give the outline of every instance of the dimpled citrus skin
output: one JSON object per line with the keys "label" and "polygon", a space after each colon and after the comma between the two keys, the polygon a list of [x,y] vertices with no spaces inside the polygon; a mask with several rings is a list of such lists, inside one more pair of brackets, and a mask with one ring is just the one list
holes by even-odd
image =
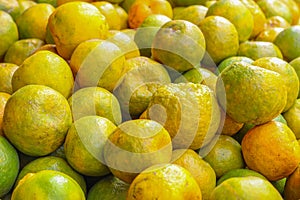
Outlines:
{"label": "dimpled citrus skin", "polygon": [[282,198],[279,192],[274,188],[270,182],[261,178],[253,176],[248,176],[250,177],[235,177],[228,179],[223,182],[218,186],[215,188],[211,196],[210,200],[220,200],[224,199],[224,197],[229,200],[242,199],[246,200],[263,199],[282,200]]}
{"label": "dimpled citrus skin", "polygon": [[0,156],[1,160],[0,165],[0,177],[1,175],[0,184],[0,197],[1,197],[8,193],[13,186],[19,171],[19,158],[16,150],[9,142],[6,138],[0,135]]}
{"label": "dimpled citrus skin", "polygon": [[163,86],[157,89],[152,98],[146,111],[147,113],[147,118],[157,121],[163,125],[168,131],[171,137],[174,148],[185,148],[198,149],[208,144],[215,135],[220,123],[220,111],[214,95],[211,89],[207,86],[201,84],[183,83],[175,84],[171,83]]}
{"label": "dimpled citrus skin", "polygon": [[138,175],[130,186],[127,197],[127,200],[147,200],[158,199],[187,200],[201,200],[202,198],[201,192],[199,187],[196,181],[190,173],[184,168],[174,164],[165,164],[151,167],[147,169]]}
{"label": "dimpled citrus skin", "polygon": [[248,167],[264,175],[268,180],[275,181],[279,180],[290,175],[297,167],[300,161],[300,147],[293,132],[288,128],[288,126],[280,122],[272,121],[253,128],[247,132],[242,141],[242,150],[245,161]]}
{"label": "dimpled citrus skin", "polygon": [[17,26],[10,15],[7,13],[1,10],[0,13],[1,24],[0,33],[1,38],[0,49],[0,60],[1,60],[10,46],[11,45],[16,41],[17,41],[19,37],[18,30]]}
{"label": "dimpled citrus skin", "polygon": [[299,80],[296,72],[292,66],[290,64],[283,60],[275,57],[266,57],[255,60],[252,64],[256,66],[257,66],[277,72],[282,75],[282,77],[285,83],[287,91],[287,102],[283,112],[285,112],[292,107],[296,100],[298,95],[299,89]]}
{"label": "dimpled citrus skin", "polygon": [[84,2],[70,2],[62,5],[57,8],[52,14],[49,19],[49,26],[51,33],[56,45],[59,55],[66,59],[70,59],[72,53],[78,44],[86,40],[95,38],[104,39],[107,37],[108,31],[108,25],[105,18],[96,7],[91,4]]}
{"label": "dimpled citrus skin", "polygon": [[212,57],[213,61],[217,64],[226,58],[231,56],[235,56],[237,54],[239,47],[239,37],[235,27],[230,21],[223,17],[217,16],[209,16],[204,19],[200,22],[199,26],[204,35],[206,43],[206,50],[208,54]]}
{"label": "dimpled citrus skin", "polygon": [[67,163],[65,159],[59,157],[53,156],[44,156],[46,157],[41,157],[34,160],[25,165],[19,173],[15,184],[19,184],[17,183],[25,176],[29,173],[36,173],[43,170],[52,170],[59,171],[69,176],[78,182],[84,192],[86,192],[86,183],[83,177],[83,176],[78,173]]}
{"label": "dimpled citrus skin", "polygon": [[152,55],[153,59],[179,72],[183,72],[198,66],[204,55],[206,46],[204,36],[199,27],[192,23],[188,21],[182,20],[173,20],[168,22],[167,22],[159,29],[154,38],[152,45]]}
{"label": "dimpled citrus skin", "polygon": [[6,105],[3,120],[3,130],[6,136],[14,145],[17,149],[26,154],[32,156],[41,156],[46,155],[56,150],[63,142],[68,129],[72,122],[71,110],[66,99],[58,92],[46,86],[38,85],[27,85],[15,92],[10,98]]}
{"label": "dimpled citrus skin", "polygon": [[[270,121],[281,113],[286,104],[286,96],[287,92],[282,78],[279,73],[259,67],[243,62],[235,62],[226,68],[219,76],[217,82],[217,96],[223,108],[226,108],[226,113],[234,120],[241,123],[260,124]],[[225,91],[226,97],[223,96]]]}
{"label": "dimpled citrus skin", "polygon": [[0,84],[0,92],[4,92],[6,93],[11,94],[13,93],[11,81],[12,77],[14,73],[18,67],[17,65],[10,63],[0,63],[0,77],[1,75]]}
{"label": "dimpled citrus skin", "polygon": [[300,165],[298,165],[298,166],[294,172],[287,178],[284,190],[284,196],[286,200],[290,200],[299,199],[300,197],[300,193],[299,189],[300,183]]}
{"label": "dimpled citrus skin", "polygon": [[244,4],[238,0],[220,0],[210,6],[207,12],[206,16],[210,16],[214,15],[221,16],[229,20],[234,25],[237,30],[239,37],[239,41],[241,42],[245,41],[249,39],[252,33],[254,25],[252,14]]}
{"label": "dimpled citrus skin", "polygon": [[89,176],[103,176],[109,174],[108,168],[104,165],[103,150],[104,145],[108,137],[116,127],[112,122],[105,118],[97,116],[87,116],[82,118],[75,121],[69,129],[65,140],[64,147],[65,154],[68,162],[72,167],[82,174]]}
{"label": "dimpled citrus skin", "polygon": [[104,159],[106,164],[114,175],[120,179],[130,184],[138,174],[146,168],[156,164],[167,163],[171,160],[172,152],[172,148],[171,139],[167,131],[158,123],[152,120],[144,119],[137,119],[124,122],[117,127],[109,137],[104,147]]}
{"label": "dimpled citrus skin", "polygon": [[12,78],[12,87],[14,92],[26,85],[33,84],[44,85],[50,87],[55,90],[59,92],[67,99],[71,94],[73,89],[74,81],[72,72],[67,62],[55,53],[45,50],[42,51],[39,51],[34,54],[26,59],[24,61],[20,66],[15,72]]}
{"label": "dimpled citrus skin", "polygon": [[30,173],[25,176],[19,183],[13,191],[11,199],[14,200],[22,200],[43,199],[53,199],[76,200],[84,200],[85,198],[84,193],[77,182],[69,176],[61,172],[50,170],[43,170],[36,173]]}

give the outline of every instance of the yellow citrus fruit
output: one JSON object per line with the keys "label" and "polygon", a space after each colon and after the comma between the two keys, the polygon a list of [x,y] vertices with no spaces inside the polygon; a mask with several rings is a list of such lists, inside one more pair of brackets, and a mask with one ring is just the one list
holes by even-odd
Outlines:
{"label": "yellow citrus fruit", "polygon": [[223,17],[229,20],[235,27],[238,33],[239,37],[239,41],[241,42],[245,41],[249,39],[252,33],[254,25],[253,18],[253,17],[250,11],[241,1],[233,0],[220,0],[215,3],[209,7],[206,16],[210,16],[215,15]]}
{"label": "yellow citrus fruit", "polygon": [[69,176],[61,172],[52,170],[43,170],[36,173],[30,173],[21,179],[19,183],[12,193],[11,200],[39,199],[58,199],[62,198],[66,200],[85,200],[85,195],[81,188],[77,182]]}
{"label": "yellow citrus fruit", "polygon": [[12,16],[15,21],[17,15],[19,15],[20,11],[20,6],[18,0],[1,0],[0,3],[0,10],[2,10],[2,11],[6,12]]}
{"label": "yellow citrus fruit", "polygon": [[162,14],[172,19],[173,15],[172,8],[170,4],[167,0],[137,0],[133,2],[133,3],[130,7],[130,8],[128,12],[128,23],[130,28],[137,28],[141,25],[145,18],[151,14]]}
{"label": "yellow citrus fruit", "polygon": [[116,177],[112,175],[110,175],[101,179],[92,186],[89,191],[87,196],[87,200],[94,200],[98,199],[107,200],[126,200],[127,193],[129,188],[129,184],[124,182]]}
{"label": "yellow citrus fruit", "polygon": [[280,16],[287,20],[291,25],[293,18],[290,8],[282,1],[280,0],[258,0],[257,3],[261,9],[264,13],[267,18],[268,18],[272,16]]}
{"label": "yellow citrus fruit", "polygon": [[150,14],[150,15],[145,18],[145,19],[136,31],[135,35],[134,36],[134,40],[138,47],[139,47],[140,53],[142,56],[151,57],[151,47],[155,36],[160,27],[167,22],[171,21],[172,20],[168,17],[164,15],[160,14]]}
{"label": "yellow citrus fruit", "polygon": [[[12,78],[12,83],[13,91],[15,91],[22,87],[26,85],[33,84],[38,84],[48,86],[61,93],[64,97],[68,98],[71,94],[73,89],[74,81],[72,72],[67,62],[55,53],[48,51],[39,51],[32,55],[26,59],[24,61],[20,66],[15,72]],[[41,62],[43,66],[41,69]]]}
{"label": "yellow citrus fruit", "polygon": [[268,18],[267,19],[267,20],[265,24],[265,29],[276,27],[285,28],[287,28],[291,26],[289,22],[285,21],[287,20],[280,16],[272,16]]}
{"label": "yellow citrus fruit", "polygon": [[203,78],[202,84],[208,86],[214,93],[215,91],[215,90],[217,79],[217,75],[215,74],[209,70],[204,68],[199,68],[199,70]]}
{"label": "yellow citrus fruit", "polygon": [[86,57],[90,52],[96,48],[98,44],[100,44],[102,40],[100,39],[91,39],[83,42],[78,45],[73,52],[71,57],[70,60],[70,66],[75,77],[81,67]]}
{"label": "yellow citrus fruit", "polygon": [[120,18],[120,28],[121,30],[124,29],[128,28],[128,15],[126,11],[120,6],[118,4],[114,4],[115,9]]}
{"label": "yellow citrus fruit", "polygon": [[246,163],[249,168],[258,172],[264,175],[268,180],[275,181],[281,179],[290,175],[297,167],[300,161],[300,147],[293,132],[292,132],[288,126],[280,122],[275,121],[271,121],[262,125],[256,126],[246,133],[241,143],[243,155]]}
{"label": "yellow citrus fruit", "polygon": [[287,178],[286,183],[284,189],[284,197],[286,200],[290,200],[299,199],[300,197],[300,193],[299,189],[300,183],[300,165],[298,165],[298,166],[294,172]]}
{"label": "yellow citrus fruit", "polygon": [[278,34],[274,41],[274,44],[278,46],[282,53],[285,60],[289,62],[294,59],[300,56],[300,47],[296,44],[298,44],[297,41],[299,41],[300,37],[300,25],[297,25],[287,28]]}
{"label": "yellow citrus fruit", "polygon": [[63,95],[49,87],[41,85],[28,85],[21,88],[12,95],[6,105],[3,118],[3,131],[6,136],[19,151],[31,156],[41,156],[49,154],[58,148],[63,142],[68,129],[72,122],[72,118],[70,108],[67,101]]}
{"label": "yellow citrus fruit", "polygon": [[140,56],[140,52],[138,47],[134,40],[129,37],[126,33],[119,31],[110,31],[110,36],[106,40],[115,44],[120,48],[124,55],[126,59],[130,59],[131,58]]}
{"label": "yellow citrus fruit", "polygon": [[[279,73],[259,67],[243,62],[235,62],[226,68],[218,77],[216,90],[217,96],[221,105],[226,111],[227,114],[235,121],[240,123],[261,124],[268,122],[280,114],[284,108],[286,104],[287,93],[283,78]],[[225,92],[226,98],[224,95]]]}
{"label": "yellow citrus fruit", "polygon": [[201,84],[187,83],[172,84],[172,83],[159,87],[153,95],[148,106],[146,115],[148,119],[151,119],[159,122],[166,128],[171,136],[174,149],[180,148],[185,149],[185,148],[198,149],[209,143],[215,135],[220,123],[220,110],[213,92],[209,87]]}
{"label": "yellow citrus fruit", "polygon": [[[300,58],[298,57],[296,58],[289,63],[295,70],[297,74],[299,81],[299,86],[300,84]],[[298,98],[300,97],[300,91],[299,89]]]}
{"label": "yellow citrus fruit", "polygon": [[115,44],[109,41],[101,40],[98,45],[94,48],[87,49],[83,46],[79,47],[86,55],[80,53],[76,54],[79,56],[79,63],[75,63],[75,65],[81,67],[79,68],[75,80],[79,87],[94,87],[96,86],[104,88],[112,92],[115,88],[123,75],[128,71],[128,68],[125,64],[125,56],[121,49]]}
{"label": "yellow citrus fruit", "polygon": [[6,138],[0,135],[0,157],[2,158],[0,164],[0,173],[1,177],[0,182],[0,198],[4,197],[5,194],[9,193],[12,188],[17,177],[19,172],[19,158],[18,154],[16,150],[9,142]]}
{"label": "yellow citrus fruit", "polygon": [[91,4],[84,2],[72,2],[66,3],[56,8],[56,9],[51,15],[49,19],[49,27],[57,48],[58,53],[65,59],[70,59],[72,53],[78,44],[86,40],[97,38],[103,39],[107,37],[108,31],[108,26],[107,22],[105,18],[96,7]]}
{"label": "yellow citrus fruit", "polygon": [[55,9],[52,5],[44,3],[40,3],[42,4],[37,4],[31,7],[26,10],[17,18],[16,23],[18,27],[20,39],[35,38],[42,39],[40,40],[45,40],[46,34],[46,28],[48,21],[49,16],[52,14]]}
{"label": "yellow citrus fruit", "polygon": [[258,41],[247,41],[242,43],[241,43],[239,47],[238,54],[240,56],[244,56],[250,58],[254,60],[265,57],[277,57],[282,59],[283,58],[282,54],[280,50],[277,46],[270,42]]}
{"label": "yellow citrus fruit", "polygon": [[97,2],[93,2],[92,5],[96,6],[101,13],[102,14],[105,16],[107,23],[109,27],[109,29],[116,30],[120,30],[121,28],[121,20],[114,6],[110,2],[104,1],[99,1]]}
{"label": "yellow citrus fruit", "polygon": [[25,59],[31,55],[39,48],[43,45],[45,44],[43,40],[32,38],[30,39],[25,39],[19,40],[12,44],[9,48],[5,55],[4,60],[4,62],[8,63],[12,63],[17,65],[21,65]]}
{"label": "yellow citrus fruit", "polygon": [[204,6],[200,5],[192,5],[187,7],[186,7],[179,12],[175,15],[174,15],[173,19],[182,20],[186,20],[191,22],[195,24],[195,25],[199,25],[201,21],[205,18],[208,8]]}
{"label": "yellow citrus fruit", "polygon": [[127,200],[140,200],[163,199],[168,199],[177,200],[186,199],[201,200],[202,198],[201,191],[196,181],[191,174],[191,173],[182,167],[172,164],[166,164],[164,165],[156,165],[149,168],[145,170],[137,176],[131,184],[127,196]]}
{"label": "yellow citrus fruit", "polygon": [[55,44],[46,44],[42,46],[35,51],[35,52],[42,51],[44,50],[49,51],[58,55]]}
{"label": "yellow citrus fruit", "polygon": [[25,176],[30,173],[36,173],[43,170],[52,170],[61,172],[69,176],[75,180],[81,187],[84,192],[86,192],[86,183],[82,175],[81,175],[74,170],[67,162],[67,161],[62,158],[54,156],[46,156],[44,157],[40,157],[36,159],[35,159],[24,166],[20,171],[17,178],[15,185],[17,185],[20,180]]}
{"label": "yellow citrus fruit", "polygon": [[154,38],[152,45],[152,55],[153,59],[179,72],[183,72],[193,68],[199,65],[204,55],[206,46],[204,36],[199,27],[192,23],[184,20],[173,20],[168,22],[167,22],[159,29]]}
{"label": "yellow citrus fruit", "polygon": [[221,72],[233,63],[235,62],[239,62],[241,61],[246,62],[250,64],[252,64],[254,61],[250,58],[243,56],[233,56],[225,59],[220,63],[219,63],[218,67],[218,71]]}
{"label": "yellow citrus fruit", "polygon": [[0,60],[2,60],[5,54],[9,48],[14,42],[18,40],[19,37],[18,30],[17,26],[12,17],[7,13],[1,10],[0,11],[0,18],[1,22],[0,33],[1,40],[0,47]]}
{"label": "yellow citrus fruit", "polygon": [[138,174],[146,168],[156,164],[167,163],[171,160],[172,152],[172,146],[171,139],[167,131],[158,123],[154,121],[145,119],[138,119],[127,121],[119,125],[109,136],[104,148],[104,159],[106,164],[114,175],[120,179],[130,184]]}
{"label": "yellow citrus fruit", "polygon": [[7,93],[1,92],[0,93],[0,136],[3,135],[2,127],[2,123],[3,119],[4,111],[6,104],[11,95]]}
{"label": "yellow citrus fruit", "polygon": [[68,100],[70,106],[72,111],[74,121],[86,116],[97,115],[108,119],[112,122],[117,125],[121,123],[122,119],[120,106],[118,101],[115,96],[104,88],[96,87],[87,87],[76,91]]}
{"label": "yellow citrus fruit", "polygon": [[200,22],[199,26],[205,38],[206,47],[206,51],[216,64],[220,63],[223,60],[229,57],[234,56],[237,54],[239,47],[239,36],[237,31],[234,25],[230,21],[223,17],[217,16],[209,16],[204,19]]}
{"label": "yellow citrus fruit", "polygon": [[257,41],[273,42],[279,33],[285,29],[280,27],[279,27],[275,27],[273,28],[269,28],[260,32],[255,39]]}
{"label": "yellow citrus fruit", "polygon": [[263,12],[254,0],[241,0],[242,3],[248,8],[251,13],[253,17],[254,26],[250,38],[253,38],[257,36],[264,28],[264,26],[266,22],[266,18],[264,13]]}
{"label": "yellow citrus fruit", "polygon": [[194,68],[185,72],[174,80],[173,82],[176,83],[185,83],[189,82],[196,83],[201,83],[203,82],[203,78],[199,68]]}
{"label": "yellow citrus fruit", "polygon": [[17,65],[10,63],[0,63],[0,78],[1,76],[0,83],[0,92],[4,92],[10,94],[12,94],[13,93],[11,80],[14,73],[18,67]]}
{"label": "yellow citrus fruit", "polygon": [[137,57],[126,60],[126,64],[129,66],[130,70],[123,76],[118,85],[114,91],[114,93],[118,99],[121,105],[123,118],[137,118],[140,114],[146,110],[152,96],[155,91],[162,85],[167,84],[171,82],[169,75],[163,65],[149,58],[145,57]]}
{"label": "yellow citrus fruit", "polygon": [[227,172],[233,169],[239,169],[244,168],[245,164],[242,156],[242,152],[240,144],[234,139],[232,137],[224,135],[220,135],[215,144],[213,147],[203,159],[211,165],[215,172],[217,177],[221,177],[223,175]]}
{"label": "yellow citrus fruit", "polygon": [[295,135],[297,139],[300,139],[300,105],[300,99],[297,99],[294,103],[290,109],[283,113],[283,116],[287,123],[288,127],[292,130]]}
{"label": "yellow citrus fruit", "polygon": [[173,151],[172,156],[172,164],[176,164],[182,167],[183,167],[189,171],[197,182],[201,190],[202,195],[202,199],[206,200],[210,198],[210,195],[216,185],[216,175],[214,169],[205,161],[194,151],[190,149],[178,149]]}
{"label": "yellow citrus fruit", "polygon": [[253,176],[249,176],[247,177],[236,177],[228,179],[215,188],[212,194],[210,199],[213,200],[221,200],[225,197],[229,199],[241,199],[250,200],[259,199],[263,199],[282,200],[282,198],[280,194],[269,181],[263,179],[258,177]]}
{"label": "yellow citrus fruit", "polygon": [[136,34],[136,29],[132,29],[126,28],[128,29],[124,29],[120,31],[124,33],[128,36],[133,40],[134,40],[135,32]]}
{"label": "yellow citrus fruit", "polygon": [[283,3],[289,8],[292,15],[292,20],[291,24],[294,25],[298,24],[300,12],[300,9],[297,4],[294,0],[282,0]]}
{"label": "yellow citrus fruit", "polygon": [[281,74],[282,77],[286,86],[287,94],[287,100],[286,105],[283,111],[284,112],[288,110],[295,102],[297,98],[299,90],[299,80],[296,72],[292,66],[285,61],[281,59],[274,57],[266,57],[255,60],[252,64],[256,66],[257,66],[274,71],[280,74]]}
{"label": "yellow citrus fruit", "polygon": [[109,174],[110,172],[106,165],[104,163],[103,152],[104,146],[109,136],[117,127],[109,120],[105,118],[97,116],[86,116],[75,121],[69,129],[65,140],[64,147],[65,154],[68,162],[73,168],[82,174],[89,176],[103,176]]}
{"label": "yellow citrus fruit", "polygon": [[[56,0],[57,2],[57,6],[59,6],[63,4],[65,4],[70,2],[79,1],[77,0]],[[90,3],[94,1],[92,0],[79,0],[82,2],[86,2]]]}

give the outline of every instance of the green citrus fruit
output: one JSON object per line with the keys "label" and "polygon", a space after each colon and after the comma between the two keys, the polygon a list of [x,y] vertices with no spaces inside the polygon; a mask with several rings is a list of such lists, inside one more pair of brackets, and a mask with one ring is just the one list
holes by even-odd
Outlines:
{"label": "green citrus fruit", "polygon": [[168,131],[171,136],[174,149],[180,148],[184,149],[185,148],[198,149],[210,142],[215,135],[220,123],[220,111],[213,92],[209,87],[201,84],[187,83],[182,83],[176,84],[173,83],[162,86],[157,89],[152,98],[146,111],[146,118],[154,120],[162,124]]}
{"label": "green citrus fruit", "polygon": [[12,44],[7,51],[4,58],[4,62],[8,63],[12,63],[17,65],[21,65],[25,59],[31,55],[38,49],[45,44],[43,40],[32,38],[30,39],[25,39],[19,40]]}
{"label": "green citrus fruit", "polygon": [[289,62],[294,59],[300,56],[300,46],[297,41],[299,41],[300,39],[300,27],[299,25],[295,25],[288,28],[287,28],[278,34],[274,41],[274,44],[278,46],[282,53],[285,60]]}
{"label": "green citrus fruit", "polygon": [[209,16],[204,19],[200,22],[199,26],[201,30],[204,35],[206,44],[206,51],[216,64],[220,63],[223,59],[236,55],[238,51],[239,47],[239,36],[237,31],[234,25],[230,21],[223,17],[217,16]]}
{"label": "green citrus fruit", "polygon": [[118,101],[116,97],[111,93],[104,88],[96,87],[87,87],[76,91],[68,100],[71,110],[72,110],[73,118],[75,121],[85,116],[97,115],[108,119],[117,125],[121,123],[122,119],[120,106]]}
{"label": "green citrus fruit", "polygon": [[112,122],[105,118],[97,116],[86,116],[75,121],[68,131],[65,141],[64,145],[64,149],[67,160],[72,167],[82,174],[89,176],[101,176],[109,174],[109,169],[105,166],[104,162],[103,153],[103,149],[109,135],[115,130],[116,126]]}
{"label": "green citrus fruit", "polygon": [[[15,72],[12,78],[12,86],[14,92],[22,87],[26,85],[33,84],[45,85],[59,92],[67,99],[71,94],[73,89],[74,81],[72,72],[67,62],[55,53],[49,51],[43,50],[45,51],[39,51],[28,57],[24,61],[20,66]],[[41,69],[41,63],[43,66]]]}
{"label": "green citrus fruit", "polygon": [[9,143],[7,139],[0,135],[0,156],[1,160],[0,165],[0,177],[1,175],[0,184],[0,198],[2,197],[10,191],[16,179],[19,172],[19,158],[16,149]]}
{"label": "green citrus fruit", "polygon": [[270,182],[261,178],[253,176],[249,176],[247,177],[236,177],[228,179],[216,187],[213,192],[210,199],[213,200],[220,200],[224,198],[225,197],[230,200],[239,199],[247,200],[264,199],[282,200],[282,198],[280,194],[273,186]]}
{"label": "green citrus fruit", "polygon": [[224,17],[229,20],[235,27],[238,33],[240,42],[243,42],[249,39],[252,33],[254,26],[253,17],[250,11],[241,1],[233,0],[220,0],[210,6],[207,12],[206,16],[214,16],[212,15]]}
{"label": "green citrus fruit", "polygon": [[[259,67],[243,62],[235,62],[229,66],[219,75],[217,83],[217,96],[222,107],[226,109],[226,113],[234,120],[241,123],[260,124],[270,121],[282,112],[286,104],[287,93],[283,78],[279,73]],[[226,97],[223,96],[225,92]]]}
{"label": "green citrus fruit", "polygon": [[167,66],[179,72],[183,72],[193,68],[199,65],[204,55],[206,46],[204,36],[200,29],[194,24],[190,22],[183,20],[174,20],[167,22],[159,29],[154,38],[152,45],[152,55],[153,59],[158,61]]}
{"label": "green citrus fruit", "polygon": [[222,176],[218,179],[217,184],[218,185],[219,185],[226,180],[234,177],[244,177],[253,176],[261,178],[267,180],[263,175],[255,171],[248,169],[233,169],[227,172]]}
{"label": "green citrus fruit", "polygon": [[63,159],[59,157],[53,156],[44,156],[46,157],[41,157],[34,160],[25,165],[19,173],[15,184],[19,184],[17,183],[25,176],[29,173],[36,173],[43,170],[52,170],[61,172],[69,176],[75,180],[81,187],[84,192],[86,192],[86,184],[84,179],[83,176],[78,173],[72,169],[70,165]]}
{"label": "green citrus fruit", "polygon": [[243,56],[233,56],[228,58],[227,58],[222,61],[218,66],[218,71],[221,72],[228,66],[235,62],[239,62],[241,61],[246,62],[250,64],[251,64],[255,61],[250,58]]}
{"label": "green citrus fruit", "polygon": [[0,60],[2,60],[2,59],[9,48],[14,42],[18,40],[19,37],[18,30],[17,26],[13,19],[9,14],[5,12],[0,9],[0,18],[1,22],[0,35],[1,39],[0,48]]}
{"label": "green citrus fruit", "polygon": [[277,73],[281,74],[282,77],[286,86],[287,94],[287,100],[286,105],[283,111],[284,112],[288,110],[295,102],[297,98],[299,90],[299,80],[294,68],[285,61],[281,59],[274,57],[266,57],[258,59],[252,63],[253,65],[277,72]]}
{"label": "green citrus fruit", "polygon": [[126,200],[127,193],[129,188],[129,184],[122,181],[116,177],[112,175],[107,176],[101,179],[91,187],[87,196],[87,200],[95,200],[99,199],[104,200]]}
{"label": "green citrus fruit", "polygon": [[106,164],[114,175],[127,183],[131,183],[138,174],[146,168],[156,164],[167,163],[171,160],[172,152],[172,146],[171,139],[168,132],[164,128],[164,127],[155,121],[144,119],[137,119],[125,122],[119,125],[117,129],[109,136],[104,148],[104,159]]}
{"label": "green citrus fruit", "polygon": [[[289,63],[295,70],[297,74],[299,81],[299,86],[300,84],[300,58],[296,58]],[[299,89],[298,98],[300,98],[300,91]]]}
{"label": "green citrus fruit", "polygon": [[300,99],[297,99],[294,103],[291,108],[284,113],[283,112],[283,116],[287,123],[288,127],[292,130],[295,135],[297,139],[300,139]]}
{"label": "green citrus fruit", "polygon": [[18,150],[28,155],[35,156],[41,156],[46,155],[56,150],[64,141],[68,129],[72,122],[71,110],[67,101],[63,95],[49,87],[40,85],[27,85],[15,92],[10,98],[6,105],[3,120],[3,130],[6,136]]}
{"label": "green citrus fruit", "polygon": [[61,172],[50,170],[43,170],[36,173],[30,173],[23,177],[19,182],[19,183],[12,193],[12,200],[19,200],[40,199],[50,199],[81,200],[85,200],[85,195],[81,188],[77,182],[69,176]]}
{"label": "green citrus fruit", "polygon": [[265,57],[277,57],[282,59],[283,58],[282,54],[280,50],[277,46],[270,42],[258,41],[247,41],[242,43],[241,43],[239,47],[238,54],[240,56],[244,56],[250,58],[254,60]]}
{"label": "green citrus fruit", "polygon": [[118,99],[121,105],[123,118],[130,119],[130,116],[134,118],[138,117],[141,113],[145,111],[149,103],[153,93],[162,85],[167,84],[171,82],[169,75],[163,65],[147,57],[137,57],[126,60],[126,64],[129,66],[130,70],[123,76],[118,85],[114,91],[114,93]]}
{"label": "green citrus fruit", "polygon": [[179,12],[177,13],[179,14],[174,15],[173,19],[182,20],[186,20],[191,22],[195,24],[195,25],[199,25],[201,21],[205,18],[208,8],[204,6],[200,5],[192,5],[184,8]]}
{"label": "green citrus fruit", "polygon": [[221,177],[223,175],[227,172],[233,169],[239,169],[244,168],[245,164],[242,156],[241,147],[239,143],[231,137],[229,136],[224,135],[220,135],[216,143],[210,151],[203,159],[207,162],[209,163],[216,173],[216,177]]}

